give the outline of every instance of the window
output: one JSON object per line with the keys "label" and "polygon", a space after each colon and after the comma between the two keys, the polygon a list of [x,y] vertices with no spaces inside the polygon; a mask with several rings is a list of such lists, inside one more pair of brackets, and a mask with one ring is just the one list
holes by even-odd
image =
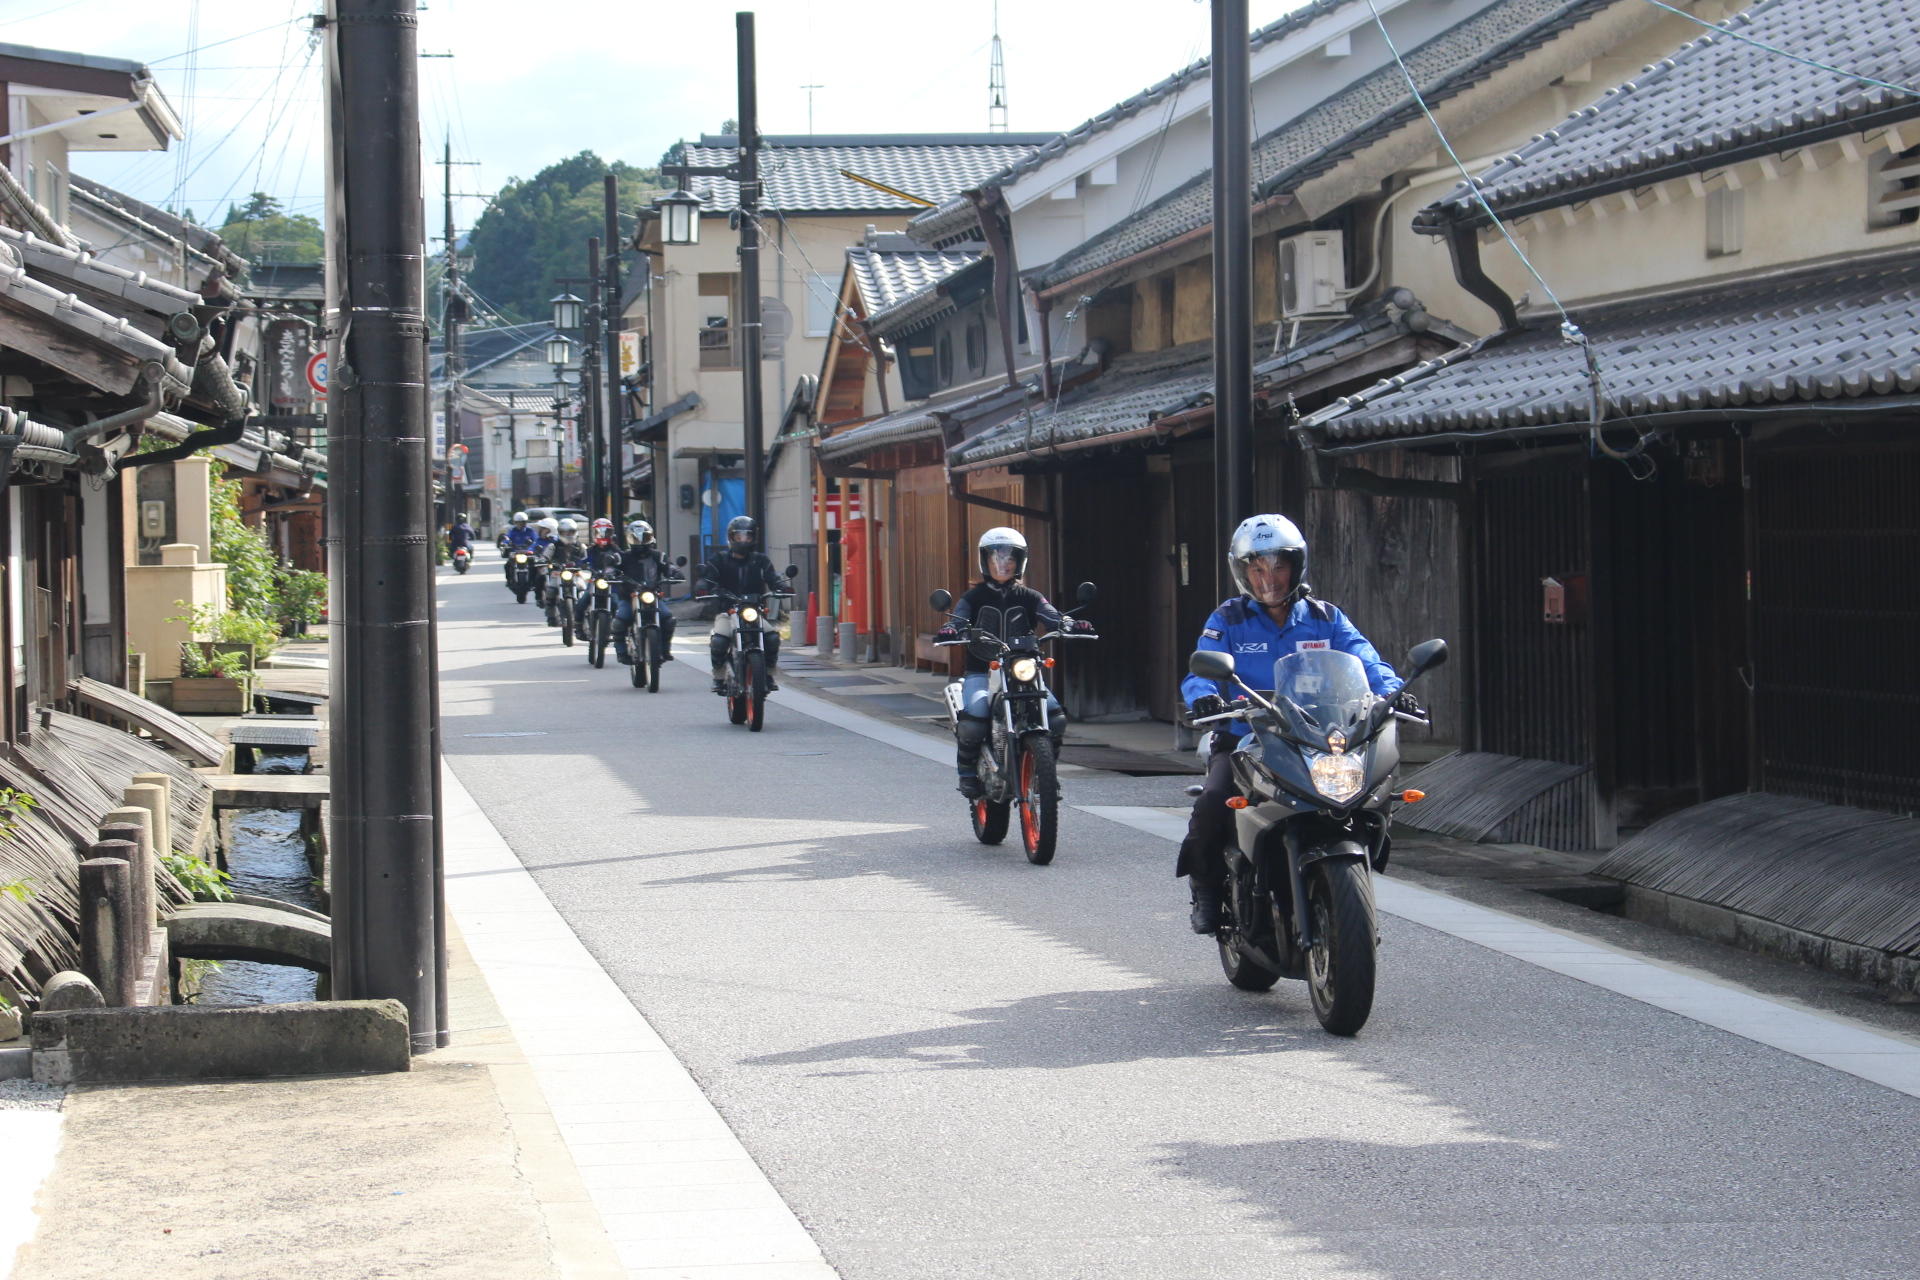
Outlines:
{"label": "window", "polygon": [[815,338],[829,336],[833,331],[835,315],[838,309],[838,294],[839,278],[825,273],[814,273],[803,277],[806,287],[805,336]]}
{"label": "window", "polygon": [[738,368],[734,342],[735,330],[732,323],[739,278],[736,273],[701,272],[698,276],[698,306],[694,320],[698,330],[698,367],[703,370]]}
{"label": "window", "polygon": [[1872,157],[1869,162],[1868,229],[1876,229],[1911,224],[1920,219],[1920,146],[1896,153],[1890,150]]}
{"label": "window", "polygon": [[1742,190],[1721,187],[1708,193],[1705,203],[1706,219],[1706,253],[1709,258],[1733,255],[1742,251],[1744,236],[1744,194]]}
{"label": "window", "polygon": [[953,378],[953,353],[951,335],[943,332],[939,337],[936,344],[936,380],[941,387],[951,385]]}
{"label": "window", "polygon": [[976,318],[968,323],[965,334],[965,352],[968,371],[972,373],[984,372],[986,356],[986,334],[984,320]]}

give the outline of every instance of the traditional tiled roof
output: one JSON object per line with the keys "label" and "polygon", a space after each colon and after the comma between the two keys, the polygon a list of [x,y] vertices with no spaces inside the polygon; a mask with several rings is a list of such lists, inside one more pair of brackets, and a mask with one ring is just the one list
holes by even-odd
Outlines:
{"label": "traditional tiled roof", "polygon": [[[1203,57],[1067,132],[1047,140],[1028,155],[998,171],[984,177],[978,185],[1006,185],[1140,113],[1162,106],[1168,97],[1210,77],[1210,58]],[[913,234],[929,242],[942,241],[977,228],[977,218],[970,203],[962,199],[948,199],[909,223]],[[1250,33],[1250,49],[1256,51],[1295,32],[1323,16],[1359,0],[1315,0]]]}
{"label": "traditional tiled roof", "polygon": [[[1908,86],[1920,79],[1920,7],[1908,0],[1763,0],[1750,10],[1696,39],[1478,176],[1478,186],[1496,210],[1525,211],[1638,185],[1662,174],[1696,173],[1743,151],[1786,149],[1812,139],[1920,116],[1920,95],[1864,84],[1861,75]],[[1485,218],[1463,183],[1422,213],[1418,225]],[[1750,39],[1846,70],[1844,74],[1822,70],[1753,44]]]}
{"label": "traditional tiled roof", "polygon": [[184,241],[191,251],[217,264],[234,276],[245,276],[249,267],[248,260],[235,253],[216,232],[81,175],[70,175],[70,187],[84,198],[119,211],[124,216],[154,229],[166,238]]}
{"label": "traditional tiled roof", "polygon": [[0,238],[35,278],[50,282],[62,290],[79,290],[109,313],[125,314],[151,336],[160,337],[168,317],[189,311],[203,302],[199,296],[171,284],[97,259],[91,253],[50,242],[0,226]]}
{"label": "traditional tiled roof", "polygon": [[[515,325],[464,328],[461,332],[462,378],[469,378],[496,364],[546,340],[555,330],[550,322],[541,321]],[[429,346],[429,372],[432,379],[442,378],[444,366],[444,341],[436,334]]]}
{"label": "traditional tiled roof", "polygon": [[[16,318],[22,329],[0,335],[1,341],[102,390],[123,395],[135,389],[144,366],[157,365],[164,371],[172,394],[186,395],[194,382],[193,371],[181,363],[171,347],[122,318],[111,316],[79,299],[75,294],[35,278],[22,261],[14,232],[0,237],[0,294],[23,316]],[[77,350],[73,336],[81,336],[109,361],[87,361]]]}
{"label": "traditional tiled roof", "polygon": [[[1913,337],[1920,324],[1920,262],[1909,253],[1808,269],[1791,275],[1688,288],[1668,295],[1586,308],[1578,316],[1598,360],[1608,419],[1619,421],[1664,414],[1790,406],[1920,391],[1920,354]],[[1540,317],[1464,351],[1426,363],[1306,417],[1301,428],[1327,445],[1518,429],[1583,429],[1591,420],[1591,389],[1581,351],[1561,338],[1557,317]]]}
{"label": "traditional tiled roof", "polygon": [[[949,198],[1054,137],[1050,134],[988,134],[810,135],[764,137],[759,157],[763,207],[790,215],[804,213],[908,213],[926,207],[846,177],[844,169],[924,200],[938,202]],[[733,135],[703,135],[697,143],[678,143],[663,157],[662,165],[725,166],[737,162],[739,140]],[[722,177],[693,177],[687,185],[713,211],[729,209],[738,205],[738,185]]]}
{"label": "traditional tiled roof", "polygon": [[901,234],[870,234],[861,245],[847,249],[847,260],[867,316],[872,317],[932,287],[981,258],[979,246],[959,246],[946,250],[931,249]]}
{"label": "traditional tiled roof", "polygon": [[[1390,62],[1258,139],[1251,154],[1257,201],[1291,190],[1347,161],[1369,145],[1409,125],[1425,125],[1398,66]],[[1498,0],[1407,54],[1408,66],[1431,106],[1444,103],[1592,16],[1619,4],[1622,0]],[[1033,275],[1034,285],[1043,289],[1105,267],[1212,223],[1212,169],[1208,169],[1123,221],[1106,228]]]}
{"label": "traditional tiled roof", "polygon": [[927,401],[825,436],[816,445],[817,452],[828,462],[843,462],[858,458],[880,447],[942,437],[947,427],[960,432],[1014,410],[1038,392],[1038,377],[1029,377],[1012,387],[1000,382],[991,387]]}

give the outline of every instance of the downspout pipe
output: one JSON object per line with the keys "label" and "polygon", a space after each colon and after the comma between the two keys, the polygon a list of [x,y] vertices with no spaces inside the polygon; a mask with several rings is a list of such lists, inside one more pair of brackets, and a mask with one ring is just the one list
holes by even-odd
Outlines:
{"label": "downspout pipe", "polygon": [[1456,281],[1472,296],[1491,308],[1500,319],[1502,333],[1517,328],[1519,323],[1515,302],[1484,271],[1480,258],[1480,248],[1477,230],[1465,224],[1453,223],[1446,228],[1446,240]]}
{"label": "downspout pipe", "polygon": [[193,392],[195,399],[216,404],[227,416],[220,427],[194,432],[178,444],[169,448],[132,456],[125,460],[128,464],[141,466],[173,461],[187,457],[205,448],[238,442],[242,437],[249,407],[247,394],[233,381],[230,368],[222,357],[208,355],[194,369]]}
{"label": "downspout pipe", "polygon": [[116,431],[145,422],[163,410],[167,375],[159,362],[148,362],[143,365],[138,380],[146,385],[146,400],[132,408],[64,432],[62,448],[76,454],[80,446],[104,439]]}

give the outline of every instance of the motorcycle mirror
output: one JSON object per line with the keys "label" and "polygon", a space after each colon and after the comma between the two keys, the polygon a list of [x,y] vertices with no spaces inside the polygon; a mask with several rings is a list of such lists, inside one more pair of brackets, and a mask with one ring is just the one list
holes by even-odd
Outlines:
{"label": "motorcycle mirror", "polygon": [[687,557],[683,555],[676,558],[675,563],[676,567],[683,567],[687,565],[688,561]]}
{"label": "motorcycle mirror", "polygon": [[1448,658],[1448,649],[1445,639],[1435,638],[1417,645],[1410,651],[1409,659],[1412,667],[1412,675],[1416,676],[1439,666],[1444,665]]}
{"label": "motorcycle mirror", "polygon": [[1091,603],[1097,598],[1098,590],[1095,584],[1089,581],[1079,582],[1076,592],[1076,598],[1080,606],[1085,606]]}
{"label": "motorcycle mirror", "polygon": [[1213,650],[1202,650],[1193,652],[1189,661],[1189,672],[1204,679],[1223,681],[1232,680],[1235,670],[1235,662],[1231,654]]}
{"label": "motorcycle mirror", "polygon": [[949,610],[953,601],[953,597],[950,592],[943,588],[930,593],[929,604],[935,611],[944,612]]}
{"label": "motorcycle mirror", "polygon": [[784,571],[784,576],[791,580],[797,578],[799,571],[797,566],[789,564]]}

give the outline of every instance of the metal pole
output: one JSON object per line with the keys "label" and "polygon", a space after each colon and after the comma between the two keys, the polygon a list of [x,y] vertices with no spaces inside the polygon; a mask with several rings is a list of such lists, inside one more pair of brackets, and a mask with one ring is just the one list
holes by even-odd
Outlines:
{"label": "metal pole", "polygon": [[598,386],[599,344],[601,335],[600,242],[598,236],[587,239],[587,298],[583,316],[583,339],[580,363],[581,387],[581,406],[579,447],[585,491],[581,505],[593,514],[605,507],[600,462],[604,454]]}
{"label": "metal pole", "polygon": [[333,992],[337,998],[396,998],[407,1007],[415,1052],[434,1049],[441,1032],[435,836],[437,825],[433,668],[433,565],[428,518],[431,496],[423,262],[425,243],[418,128],[416,0],[328,0],[325,31],[328,75],[329,323],[334,388],[329,440],[332,591],[332,852],[334,867]]}
{"label": "metal pole", "polygon": [[461,500],[455,496],[455,475],[451,446],[456,441],[457,381],[464,368],[461,336],[460,303],[458,299],[459,271],[455,240],[451,184],[452,164],[450,138],[444,143],[444,227],[446,250],[446,269],[443,287],[444,394],[442,456],[445,460],[445,496],[448,516],[454,514]]}
{"label": "metal pole", "polygon": [[614,174],[608,172],[603,178],[605,259],[604,266],[605,320],[604,333],[606,404],[605,429],[607,439],[606,466],[608,505],[604,513],[616,521],[616,527],[623,522],[625,504],[624,447],[622,435],[624,394],[619,371],[621,318],[620,297],[620,244],[618,220],[618,181]]}
{"label": "metal pole", "polygon": [[1251,156],[1249,84],[1249,37],[1247,0],[1213,0],[1212,59],[1214,243],[1213,247],[1216,507],[1216,553],[1211,557],[1217,577],[1227,543],[1237,523],[1252,513],[1252,493]]}
{"label": "metal pole", "polygon": [[759,271],[759,202],[757,109],[755,79],[754,14],[740,11],[736,15],[738,87],[740,237],[741,319],[741,346],[746,514],[753,517],[764,541],[766,534],[764,522],[763,410],[760,366],[762,342]]}

